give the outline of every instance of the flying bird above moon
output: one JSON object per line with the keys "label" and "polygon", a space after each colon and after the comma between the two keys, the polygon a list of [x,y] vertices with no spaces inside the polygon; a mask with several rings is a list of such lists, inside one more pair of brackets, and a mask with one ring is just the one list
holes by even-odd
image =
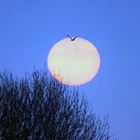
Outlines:
{"label": "flying bird above moon", "polygon": [[74,40],[80,36],[73,37],[70,37],[69,35],[66,36],[72,40],[70,41],[76,41]]}

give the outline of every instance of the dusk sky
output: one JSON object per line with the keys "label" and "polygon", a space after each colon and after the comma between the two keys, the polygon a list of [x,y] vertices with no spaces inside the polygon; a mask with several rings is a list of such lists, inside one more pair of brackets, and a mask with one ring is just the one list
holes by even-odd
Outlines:
{"label": "dusk sky", "polygon": [[0,70],[1,72],[9,68],[16,76],[22,76],[27,72],[31,73],[34,68],[39,69],[43,69],[46,62],[49,51],[56,42],[66,37],[67,34],[71,36],[79,36],[88,40],[94,44],[98,50],[101,58],[101,65],[98,73],[94,79],[83,85],[79,86],[80,90],[87,96],[88,101],[94,112],[102,118],[107,115],[110,123],[110,133],[121,140],[140,140],[140,1],[136,0],[61,0],[39,0],[41,1],[33,0],[0,0]]}

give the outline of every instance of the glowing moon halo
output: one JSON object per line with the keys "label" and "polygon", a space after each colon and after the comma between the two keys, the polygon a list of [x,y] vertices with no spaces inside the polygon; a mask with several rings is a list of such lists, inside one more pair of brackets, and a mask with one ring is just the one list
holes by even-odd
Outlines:
{"label": "glowing moon halo", "polygon": [[66,38],[62,40],[61,40],[54,45],[50,51],[48,57],[48,67],[50,71],[54,78],[55,78],[62,83],[68,85],[80,85],[85,83],[91,80],[97,73],[99,69],[100,63],[100,57],[98,52],[96,48],[93,44],[86,40],[78,37],[73,42],[70,38]]}

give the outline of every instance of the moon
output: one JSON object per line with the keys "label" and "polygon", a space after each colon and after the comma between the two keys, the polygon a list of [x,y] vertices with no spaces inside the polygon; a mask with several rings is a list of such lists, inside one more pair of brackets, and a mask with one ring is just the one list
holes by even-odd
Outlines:
{"label": "moon", "polygon": [[71,38],[66,38],[61,40],[54,45],[50,51],[48,57],[48,68],[52,76],[60,82],[66,85],[69,85],[74,86],[84,84],[88,82],[92,79],[94,78],[98,71],[100,66],[100,57],[98,51],[94,45],[92,43],[85,39],[79,37],[74,40],[69,39]]}

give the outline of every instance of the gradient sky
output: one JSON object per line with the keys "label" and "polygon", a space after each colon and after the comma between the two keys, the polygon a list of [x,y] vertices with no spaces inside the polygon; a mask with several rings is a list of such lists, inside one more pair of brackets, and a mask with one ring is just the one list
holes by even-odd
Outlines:
{"label": "gradient sky", "polygon": [[140,139],[140,61],[140,1],[136,0],[61,0],[6,0],[0,0],[0,70],[9,69],[17,75],[20,76],[27,72],[31,72],[34,67],[38,69],[43,68],[47,58],[50,49],[56,42],[62,39],[68,34],[72,36],[80,35],[82,37],[92,42],[97,48],[101,57],[101,66],[98,74],[93,80],[86,84],[79,87],[87,96],[88,100],[95,112],[97,114],[101,117],[108,115],[111,128],[111,133],[122,140],[136,140]]}

